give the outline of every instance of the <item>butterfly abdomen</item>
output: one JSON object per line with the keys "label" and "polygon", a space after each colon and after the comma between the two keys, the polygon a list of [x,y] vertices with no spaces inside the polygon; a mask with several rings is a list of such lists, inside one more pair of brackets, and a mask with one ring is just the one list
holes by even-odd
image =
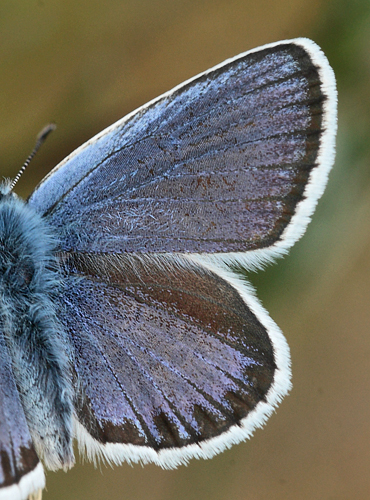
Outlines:
{"label": "butterfly abdomen", "polygon": [[49,469],[67,468],[73,465],[74,459],[72,447],[72,416],[73,410],[70,368],[68,360],[69,354],[64,331],[59,322],[53,302],[61,287],[61,280],[54,252],[56,241],[42,218],[12,193],[6,185],[1,185],[0,190],[0,292],[1,296],[0,315],[0,335],[4,335],[12,360],[13,375],[19,391],[24,412],[36,451]]}

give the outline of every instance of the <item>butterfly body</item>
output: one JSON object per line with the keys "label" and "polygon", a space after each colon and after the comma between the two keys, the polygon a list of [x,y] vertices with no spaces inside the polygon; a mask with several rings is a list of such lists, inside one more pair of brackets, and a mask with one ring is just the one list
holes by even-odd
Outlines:
{"label": "butterfly body", "polygon": [[[0,258],[1,328],[5,343],[3,355],[10,355],[14,378],[33,443],[39,456],[43,458],[51,470],[72,465],[74,461],[72,446],[72,427],[73,397],[70,363],[70,357],[65,331],[58,318],[55,306],[55,298],[62,288],[61,277],[55,255],[56,239],[51,235],[52,231],[37,213],[9,190],[7,185],[1,185],[0,205],[0,229],[1,239]],[[27,452],[23,449],[23,460],[27,460]],[[15,461],[21,457],[14,456]]]}
{"label": "butterfly body", "polygon": [[[192,458],[208,458],[245,439],[262,426],[291,387],[290,356],[286,340],[238,269],[255,269],[283,254],[302,236],[324,189],[334,157],[336,122],[336,95],[334,74],[321,50],[311,40],[299,39],[271,44],[238,56],[182,84],[127,116],[80,147],[45,177],[26,202],[19,201],[7,186],[2,186],[0,204],[1,333],[0,346],[0,500],[22,500],[45,484],[40,458],[50,470],[73,466],[72,438],[76,438],[81,451],[94,461],[99,457],[114,463],[154,463],[168,469],[186,463]],[[17,413],[17,422],[12,422],[11,413]]]}

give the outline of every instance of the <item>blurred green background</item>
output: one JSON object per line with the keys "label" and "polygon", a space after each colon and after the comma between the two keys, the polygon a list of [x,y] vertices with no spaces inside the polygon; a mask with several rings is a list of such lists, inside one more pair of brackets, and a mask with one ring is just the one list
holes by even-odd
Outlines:
{"label": "blurred green background", "polygon": [[54,120],[58,126],[17,186],[17,193],[27,196],[40,179],[60,160],[83,142],[133,109],[188,78],[236,54],[262,44],[292,37],[307,36],[319,43],[329,58],[338,79],[339,101],[339,126],[337,159],[326,192],[304,237],[284,260],[251,277],[258,290],[258,295],[291,344],[294,388],[263,430],[258,430],[251,441],[238,445],[209,461],[192,461],[189,466],[165,472],[154,466],[93,469],[92,464],[78,465],[69,472],[48,473],[45,500],[74,499],[151,500],[370,499],[370,110],[370,0],[171,0],[89,0],[0,0],[0,155],[2,176],[14,176],[33,146],[35,136],[46,123]]}

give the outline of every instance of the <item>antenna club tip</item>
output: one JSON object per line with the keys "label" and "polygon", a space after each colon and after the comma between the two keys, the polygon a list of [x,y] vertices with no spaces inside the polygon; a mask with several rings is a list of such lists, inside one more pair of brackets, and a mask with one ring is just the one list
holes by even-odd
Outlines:
{"label": "antenna club tip", "polygon": [[37,141],[41,141],[43,142],[50,133],[56,129],[56,124],[54,123],[50,123],[44,127],[40,132],[37,137]]}

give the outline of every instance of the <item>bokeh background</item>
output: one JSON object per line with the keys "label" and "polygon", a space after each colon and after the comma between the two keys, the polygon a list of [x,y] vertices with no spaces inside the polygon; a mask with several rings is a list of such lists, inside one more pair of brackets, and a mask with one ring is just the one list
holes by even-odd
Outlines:
{"label": "bokeh background", "polygon": [[69,472],[48,473],[45,500],[73,499],[178,500],[370,499],[370,0],[122,0],[0,0],[0,156],[2,176],[14,176],[33,146],[35,136],[46,123],[54,120],[58,126],[17,186],[18,193],[26,197],[45,174],[60,160],[83,142],[133,109],[188,78],[236,54],[262,44],[292,37],[307,36],[319,43],[327,55],[336,73],[339,93],[339,124],[337,160],[330,177],[328,186],[305,236],[292,250],[289,256],[263,272],[251,275],[261,300],[285,334],[290,345],[293,365],[293,389],[263,430],[258,430],[251,441],[238,445],[209,461],[192,461],[189,466],[166,472],[154,466],[93,469],[92,464],[78,465]]}

